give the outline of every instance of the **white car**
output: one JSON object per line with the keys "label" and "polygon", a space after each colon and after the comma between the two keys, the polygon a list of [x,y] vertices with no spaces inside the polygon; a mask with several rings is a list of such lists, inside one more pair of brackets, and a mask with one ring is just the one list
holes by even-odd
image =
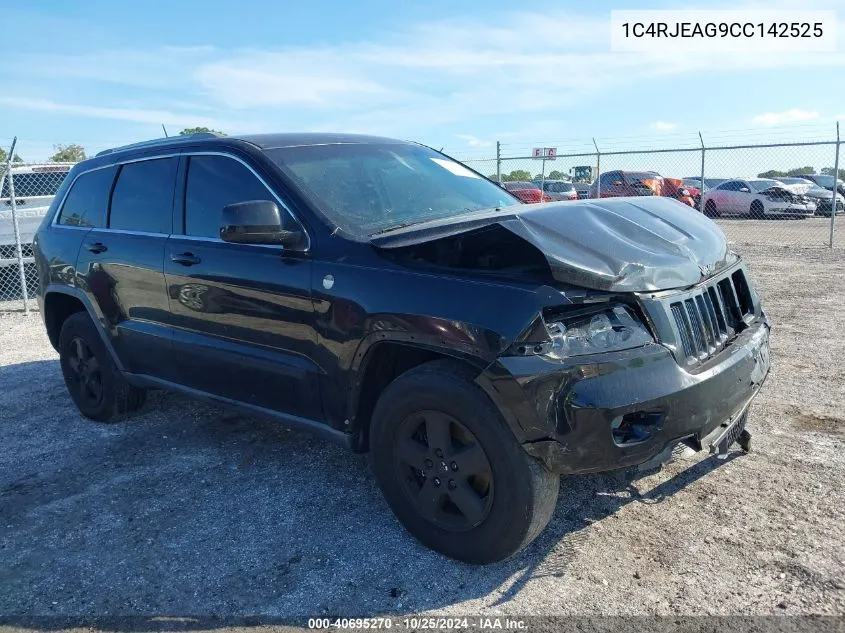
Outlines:
{"label": "white car", "polygon": [[[36,165],[12,166],[11,172],[14,185],[16,209],[23,261],[26,266],[34,267],[32,243],[34,235],[67,174],[74,165],[59,163],[49,163]],[[2,186],[0,193],[0,299],[8,299],[10,284],[18,284],[16,275],[13,271],[18,264],[11,208],[12,204],[8,179],[4,169],[5,165],[0,164],[0,179]]]}
{"label": "white car", "polygon": [[786,185],[777,180],[771,179],[750,178],[727,180],[706,192],[702,197],[702,208],[705,214],[711,217],[726,215],[748,215],[753,218],[762,218],[768,216],[780,216],[803,217],[814,215],[817,206],[815,201],[793,186]]}

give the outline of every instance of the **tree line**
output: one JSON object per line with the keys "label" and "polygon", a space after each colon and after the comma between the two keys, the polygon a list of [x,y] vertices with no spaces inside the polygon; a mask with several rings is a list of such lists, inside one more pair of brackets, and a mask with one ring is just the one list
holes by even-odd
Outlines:
{"label": "tree line", "polygon": [[[785,171],[777,170],[770,170],[758,174],[758,177],[763,178],[797,177],[804,175],[818,173],[832,176],[834,173],[834,167],[827,167],[823,168],[818,172],[811,166],[806,166],[790,169]],[[845,180],[845,169],[839,169],[838,177]]]}
{"label": "tree line", "polygon": [[[537,174],[532,177],[531,173],[526,170],[514,170],[509,173],[501,173],[501,181],[504,182],[543,180],[543,174]],[[565,173],[557,170],[553,170],[545,175],[545,180],[568,180],[571,178]],[[493,181],[497,180],[497,175],[493,174],[487,177]]]}

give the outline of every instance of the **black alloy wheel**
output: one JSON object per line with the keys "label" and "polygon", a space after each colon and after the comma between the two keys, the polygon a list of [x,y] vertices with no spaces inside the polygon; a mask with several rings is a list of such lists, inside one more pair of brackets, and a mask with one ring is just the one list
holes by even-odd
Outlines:
{"label": "black alloy wheel", "polygon": [[99,362],[89,346],[82,338],[77,336],[73,338],[69,347],[67,357],[67,364],[69,371],[68,387],[75,390],[75,395],[89,407],[98,407],[102,402],[104,390],[101,369]]}
{"label": "black alloy wheel", "polygon": [[422,517],[442,528],[452,530],[468,530],[480,524],[488,516],[493,500],[494,491],[492,471],[486,453],[472,432],[450,415],[440,411],[426,410],[410,416],[401,422],[395,436],[395,462],[396,474],[406,495]]}

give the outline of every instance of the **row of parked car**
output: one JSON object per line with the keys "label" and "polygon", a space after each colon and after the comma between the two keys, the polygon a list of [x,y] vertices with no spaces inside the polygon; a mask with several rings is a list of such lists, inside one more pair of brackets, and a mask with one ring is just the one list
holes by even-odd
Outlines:
{"label": "row of parked car", "polygon": [[[636,171],[614,170],[603,173],[590,184],[556,180],[503,182],[503,186],[526,203],[533,203],[601,197],[660,196],[672,197],[712,217],[727,215],[746,215],[752,217],[779,216],[805,217],[815,215],[830,215],[833,211],[832,196],[834,177],[822,174],[809,174],[798,177],[766,178],[703,179],[699,177],[675,178],[664,177],[654,171]],[[836,213],[845,212],[845,182],[837,178]]]}

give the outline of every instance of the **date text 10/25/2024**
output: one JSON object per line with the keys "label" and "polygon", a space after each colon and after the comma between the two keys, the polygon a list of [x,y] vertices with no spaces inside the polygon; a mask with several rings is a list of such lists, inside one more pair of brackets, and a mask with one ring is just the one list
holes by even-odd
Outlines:
{"label": "date text 10/25/2024", "polygon": [[505,617],[447,617],[425,616],[408,616],[399,618],[382,617],[364,618],[310,618],[307,624],[308,628],[321,630],[372,630],[383,629],[412,630],[416,631],[429,630],[527,630],[528,626],[525,620],[517,618]]}

